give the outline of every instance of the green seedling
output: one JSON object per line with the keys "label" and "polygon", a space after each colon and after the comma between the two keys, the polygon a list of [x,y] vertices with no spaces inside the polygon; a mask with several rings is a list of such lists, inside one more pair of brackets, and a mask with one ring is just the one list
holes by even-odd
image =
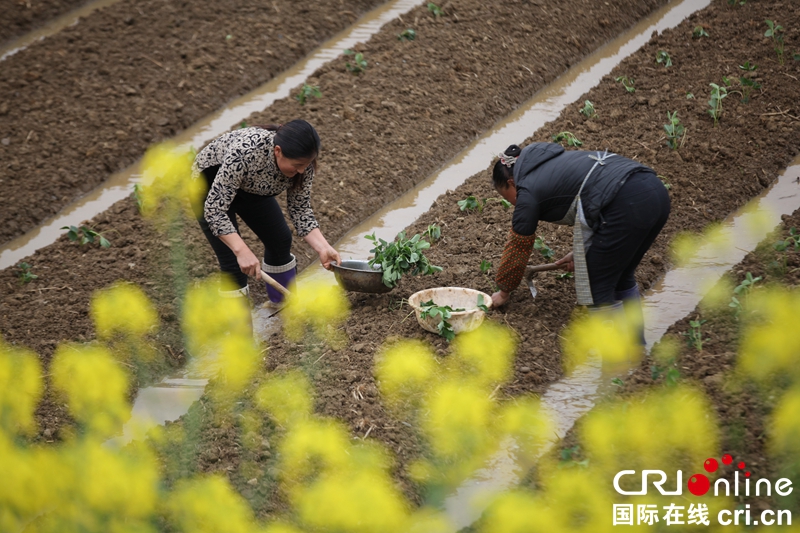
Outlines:
{"label": "green seedling", "polygon": [[427,7],[428,11],[438,18],[444,14],[443,10],[438,6],[434,3],[430,2],[427,5]]}
{"label": "green seedling", "polygon": [[686,99],[694,99],[694,97],[693,93],[689,92],[687,92],[686,95]]}
{"label": "green seedling", "polygon": [[559,469],[580,467],[581,468],[588,468],[590,459],[586,458],[580,461],[575,458],[580,454],[580,446],[576,445],[571,447],[562,449],[560,453],[560,461],[558,467]]}
{"label": "green seedling", "polygon": [[552,139],[556,142],[566,142],[567,146],[576,147],[582,146],[583,143],[573,134],[567,131],[558,133],[552,136]]}
{"label": "green seedling", "polygon": [[431,242],[435,242],[441,238],[441,229],[437,224],[433,224],[428,226],[426,230],[422,234],[423,238],[427,238]]}
{"label": "green seedling", "polygon": [[322,94],[318,86],[310,85],[304,82],[299,93],[294,97],[301,105],[305,105],[305,103],[313,97],[316,98],[320,98]]}
{"label": "green seedling", "polygon": [[435,304],[433,300],[429,300],[420,304],[421,310],[420,316],[424,319],[430,317],[435,319],[438,316],[440,320],[437,326],[438,334],[443,337],[449,342],[455,338],[455,333],[448,319],[452,317],[453,312],[465,311],[461,308],[454,309],[449,306],[439,306]]}
{"label": "green seedling", "polygon": [[796,52],[794,52],[793,55],[793,60],[796,61],[800,61],[800,53]]}
{"label": "green seedling", "polygon": [[68,230],[67,235],[70,241],[75,242],[79,241],[81,245],[92,243],[94,243],[96,238],[98,239],[100,245],[104,248],[110,248],[110,243],[104,236],[92,229],[84,225],[79,227],[72,225],[69,226],[66,226],[59,228]]}
{"label": "green seedling", "polygon": [[353,56],[353,62],[346,62],[345,66],[347,70],[355,74],[358,74],[366,70],[367,66],[367,62],[364,58],[363,53],[359,52],[355,52],[349,49],[347,49],[342,53],[346,56]]}
{"label": "green seedling", "polygon": [[659,50],[656,56],[656,64],[663,64],[665,68],[667,68],[673,65],[670,54],[665,51]]}
{"label": "green seedling", "polygon": [[370,266],[379,265],[383,273],[382,281],[388,287],[395,287],[403,275],[427,275],[442,271],[442,267],[432,265],[423,252],[430,247],[430,243],[417,233],[410,239],[406,239],[404,231],[399,233],[395,241],[390,243],[382,239],[376,238],[374,234],[365,236],[366,239],[371,241],[375,247],[369,251],[374,255],[369,261]]}
{"label": "green seedling", "polygon": [[539,236],[535,238],[534,245],[534,249],[538,251],[543,257],[545,259],[549,261],[554,257],[554,252],[545,242],[543,238]]}
{"label": "green seedling", "polygon": [[626,90],[626,91],[630,93],[634,93],[636,89],[635,89],[634,85],[635,81],[634,78],[630,78],[626,76],[620,76],[615,78],[615,81],[621,83]]}
{"label": "green seedling", "polygon": [[480,264],[480,270],[483,274],[487,274],[492,267],[492,263],[491,262],[486,260],[482,260]]}
{"label": "green seedling", "polygon": [[785,274],[787,269],[788,261],[788,254],[800,250],[800,233],[797,232],[796,228],[792,227],[789,231],[789,236],[784,240],[776,242],[773,246],[776,251],[782,254],[782,264],[779,265],[781,273]]}
{"label": "green seedling", "polygon": [[26,284],[38,278],[38,276],[32,273],[32,266],[24,261],[16,265],[16,267],[19,271],[16,275],[19,277],[22,284]]}
{"label": "green seedling", "polygon": [[619,387],[623,387],[625,385],[623,381],[620,378],[616,377],[618,378],[613,378],[611,381],[612,384]]}
{"label": "green seedling", "polygon": [[588,118],[592,118],[597,117],[597,114],[594,105],[590,100],[586,100],[583,107],[578,111],[583,115]]}
{"label": "green seedling", "polygon": [[773,40],[774,48],[778,56],[779,64],[782,65],[784,64],[784,28],[770,20],[764,20],[768,27],[764,34],[765,37],[769,37]]}
{"label": "green seedling", "polygon": [[138,183],[133,185],[133,190],[132,195],[137,205],[138,209],[141,213],[143,205],[142,190],[142,185]]}
{"label": "green seedling", "polygon": [[691,347],[695,348],[698,352],[702,351],[703,344],[709,340],[709,338],[703,339],[701,328],[703,324],[707,322],[706,320],[691,320],[689,324],[690,328],[688,332],[680,334],[687,337],[687,344]]}
{"label": "green seedling", "polygon": [[474,196],[468,196],[466,199],[458,201],[457,204],[462,211],[471,211],[477,209],[480,213],[489,201],[498,201],[506,210],[512,206],[510,202],[501,198],[486,198],[479,200]]}
{"label": "green seedling", "polygon": [[[742,95],[742,102],[748,103],[750,99],[750,95],[753,90],[757,90],[761,88],[760,84],[750,77],[744,76],[740,76],[739,79],[740,85],[742,89],[741,93]],[[757,65],[752,64],[748,61],[741,65],[739,65],[739,69],[745,72],[753,72],[757,69]]]}
{"label": "green seedling", "polygon": [[243,129],[248,127],[248,125],[246,121],[244,120],[240,123],[239,128],[239,129]]}
{"label": "green seedling", "polygon": [[667,115],[669,123],[664,125],[663,127],[666,133],[667,141],[668,146],[672,149],[677,149],[679,146],[679,141],[684,134],[684,126],[680,124],[680,120],[677,116],[677,111],[673,112],[674,113],[667,112]]}
{"label": "green seedling", "polygon": [[656,176],[659,178],[664,185],[667,190],[671,190],[672,186],[671,184],[665,176],[660,175]]}
{"label": "green seedling", "polygon": [[716,126],[722,114],[722,100],[727,97],[727,88],[718,85],[714,83],[710,83],[711,89],[711,96],[708,103],[710,109],[707,110],[714,120],[714,126]]}
{"label": "green seedling", "polygon": [[747,0],[728,0],[728,5],[736,6],[737,5],[741,6],[746,4]]}
{"label": "green seedling", "polygon": [[736,287],[734,289],[734,294],[728,306],[735,310],[735,316],[738,318],[744,307],[755,284],[762,280],[762,276],[755,277],[755,279],[749,271],[745,275],[745,279]]}
{"label": "green seedling", "polygon": [[416,34],[415,30],[409,28],[398,34],[398,40],[405,41],[410,41],[415,40],[416,36]]}
{"label": "green seedling", "polygon": [[692,38],[698,39],[702,37],[709,37],[709,33],[705,30],[703,26],[699,25],[694,27],[692,34]]}
{"label": "green seedling", "polygon": [[563,280],[568,279],[572,279],[574,276],[573,272],[565,272],[563,273],[559,273],[557,276],[558,279]]}
{"label": "green seedling", "polygon": [[[665,375],[665,384],[672,387],[676,386],[678,381],[680,378],[680,372],[675,365],[675,359],[673,357],[667,361],[665,366],[663,366],[656,364],[651,365],[651,377],[654,382],[662,375]],[[702,349],[702,340],[698,351]]]}

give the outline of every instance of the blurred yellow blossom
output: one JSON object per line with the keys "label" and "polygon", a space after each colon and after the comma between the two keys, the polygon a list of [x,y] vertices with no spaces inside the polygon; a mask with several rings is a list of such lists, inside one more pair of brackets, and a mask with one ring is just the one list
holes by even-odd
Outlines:
{"label": "blurred yellow blossom", "polygon": [[777,374],[790,374],[796,379],[800,376],[797,357],[800,352],[800,337],[795,329],[800,311],[800,290],[795,289],[788,291],[784,288],[774,288],[752,294],[747,302],[751,319],[745,327],[740,350],[739,366],[747,374],[757,379],[764,379]]}
{"label": "blurred yellow blossom", "polygon": [[198,205],[205,192],[205,185],[201,179],[191,179],[193,155],[190,149],[177,146],[173,143],[165,142],[149,148],[145,154],[142,163],[142,176],[140,197],[142,213],[146,216],[154,216],[171,215],[180,210],[187,200],[193,205]]}
{"label": "blurred yellow blossom", "polygon": [[638,325],[630,323],[627,314],[621,309],[606,308],[573,319],[563,333],[562,340],[562,349],[565,368],[569,371],[592,358],[600,358],[604,364],[613,364],[635,362],[639,360],[642,354],[642,348],[638,341]]}
{"label": "blurred yellow blossom", "polygon": [[197,354],[216,349],[220,341],[227,335],[252,338],[250,327],[250,309],[245,298],[223,298],[218,291],[229,291],[237,289],[233,281],[226,277],[218,276],[211,276],[187,291],[184,307],[182,326],[186,335],[188,348],[191,353]]}
{"label": "blurred yellow blossom", "polygon": [[158,316],[153,305],[141,289],[132,283],[118,282],[108,288],[94,293],[91,302],[91,314],[99,338],[106,339],[118,333],[140,336],[146,333],[157,324]]}
{"label": "blurred yellow blossom", "polygon": [[494,386],[507,380],[511,374],[516,345],[514,338],[508,329],[500,325],[490,322],[484,322],[478,329],[459,335],[453,343],[454,356],[447,359],[447,363],[465,377],[469,377],[482,386]]}
{"label": "blurred yellow blossom", "polygon": [[690,263],[695,257],[704,240],[699,234],[687,232],[681,232],[674,237],[670,244],[670,254],[672,262],[679,267],[683,267]]}
{"label": "blurred yellow blossom", "polygon": [[244,499],[231,488],[227,480],[218,476],[210,476],[203,478],[193,478],[189,480],[180,480],[166,501],[165,506],[169,521],[180,531],[188,533],[218,533],[223,531],[227,533],[255,533],[260,530],[255,521],[250,507]]}
{"label": "blurred yellow blossom", "polygon": [[545,445],[554,440],[554,429],[550,419],[542,408],[538,399],[531,397],[521,397],[501,406],[499,414],[497,418],[496,427],[499,434],[512,436],[519,449],[518,460],[524,464],[531,465],[543,450]]}
{"label": "blurred yellow blossom", "polygon": [[39,361],[33,352],[12,347],[8,345],[0,337],[0,430],[7,432],[12,435],[18,432],[27,433],[33,432],[36,427],[33,414],[42,394],[43,386]]}
{"label": "blurred yellow blossom", "polygon": [[287,300],[287,304],[283,312],[284,325],[287,336],[295,340],[300,340],[309,328],[313,331],[316,336],[329,342],[336,341],[336,330],[347,317],[349,310],[349,303],[343,291],[339,286],[322,279],[308,278],[296,284],[295,289]]}
{"label": "blurred yellow blossom", "polygon": [[350,463],[348,452],[349,444],[349,437],[347,431],[339,424],[329,420],[311,418],[298,421],[291,425],[280,447],[282,459],[282,478],[289,483],[291,489],[293,485],[321,472],[327,472],[340,470]]}
{"label": "blurred yellow blossom", "polygon": [[406,402],[415,403],[421,399],[423,394],[437,371],[438,364],[429,345],[419,341],[410,341],[404,340],[385,349],[378,358],[375,364],[375,372],[382,393],[389,404],[398,407]]}
{"label": "blurred yellow blossom", "polygon": [[785,457],[791,457],[796,462],[800,456],[800,415],[800,384],[795,384],[781,399],[772,416],[772,428],[770,439],[770,448],[773,454]]}
{"label": "blurred yellow blossom", "polygon": [[129,418],[130,410],[127,399],[128,384],[125,372],[119,367],[107,349],[96,346],[88,346],[82,347],[63,345],[57,348],[50,368],[53,387],[58,391],[65,393],[68,407],[75,419],[84,424],[91,430],[102,435],[109,435],[120,429],[122,423]]}
{"label": "blurred yellow blossom", "polygon": [[300,371],[294,370],[282,375],[271,375],[255,394],[255,401],[259,408],[270,413],[279,425],[288,427],[291,423],[306,419],[311,415],[313,406],[312,388],[306,377]]}

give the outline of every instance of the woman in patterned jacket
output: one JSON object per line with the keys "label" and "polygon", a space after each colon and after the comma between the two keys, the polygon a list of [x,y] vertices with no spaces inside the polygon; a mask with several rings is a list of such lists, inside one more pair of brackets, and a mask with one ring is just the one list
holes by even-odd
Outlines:
{"label": "woman in patterned jacket", "polygon": [[[217,257],[222,271],[234,277],[240,289],[224,296],[245,296],[249,293],[248,276],[259,277],[261,268],[286,288],[296,275],[296,259],[290,252],[293,237],[275,197],[286,190],[288,213],[298,234],[316,251],[323,266],[329,270],[331,261],[340,262],[339,254],[325,239],[313,214],[310,198],[317,158],[321,145],[317,132],[307,121],[297,119],[280,126],[252,127],[236,130],[218,137],[197,154],[194,164],[195,175],[202,175],[209,186],[202,213],[197,214],[202,229]],[[236,214],[259,237],[265,249],[262,263],[239,236]],[[282,303],[282,294],[267,284],[269,300],[276,304]]]}
{"label": "woman in patterned jacket", "polygon": [[574,271],[578,304],[589,306],[589,311],[625,305],[626,313],[639,330],[640,341],[644,343],[638,287],[635,277],[635,270],[665,224],[670,212],[670,199],[666,189],[652,169],[638,162],[616,154],[578,150],[566,151],[561,145],[553,143],[533,143],[522,149],[514,144],[501,154],[493,170],[493,183],[497,191],[515,206],[511,231],[495,279],[500,290],[492,295],[493,306],[503,305],[521,281],[534,244],[536,227],[540,221],[573,226],[573,251],[555,263],[567,270]]}

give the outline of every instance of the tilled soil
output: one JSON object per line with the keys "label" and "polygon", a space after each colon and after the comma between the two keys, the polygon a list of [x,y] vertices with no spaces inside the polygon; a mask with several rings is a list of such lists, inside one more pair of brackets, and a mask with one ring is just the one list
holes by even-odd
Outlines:
{"label": "tilled soil", "polygon": [[0,46],[29,32],[44,25],[47,21],[64,14],[85,4],[85,0],[45,0],[32,2],[28,0],[1,0],[0,5],[0,11],[3,15],[3,23],[0,27]]}
{"label": "tilled soil", "polygon": [[[423,7],[391,24],[360,49],[370,63],[366,72],[356,76],[335,63],[319,69],[310,82],[320,86],[324,97],[302,107],[290,98],[277,103],[252,123],[302,115],[317,126],[323,139],[322,174],[315,186],[314,201],[323,229],[330,240],[448,160],[471,139],[585,54],[657,5],[657,1],[635,13],[636,2],[616,1],[596,12],[595,2],[574,2],[569,10],[519,2],[490,7],[466,0],[448,5],[445,16],[436,20]],[[669,267],[667,243],[678,231],[695,230],[724,217],[764,189],[795,154],[798,143],[798,63],[792,60],[790,48],[799,42],[800,6],[779,0],[732,7],[721,0],[649,42],[554,121],[522,143],[549,140],[554,133],[571,131],[590,149],[608,149],[651,165],[671,186],[672,217],[637,274],[642,287],[647,288]],[[440,356],[447,357],[447,342],[421,330],[399,301],[422,288],[451,285],[492,291],[492,279],[478,269],[482,258],[498,265],[512,213],[492,202],[481,212],[461,212],[456,203],[470,194],[482,199],[495,196],[485,169],[439,199],[429,212],[409,226],[409,233],[420,232],[433,222],[441,225],[443,238],[430,249],[430,259],[445,269],[439,276],[403,280],[398,288],[383,297],[351,293],[352,314],[345,327],[350,342],[342,351],[323,350],[314,377],[319,412],[345,420],[355,435],[378,439],[398,455],[397,477],[413,498],[415,494],[402,469],[421,449],[412,432],[388,416],[377,395],[371,364],[376,350],[393,336],[420,337],[432,343]],[[171,244],[140,221],[132,201],[125,201],[95,222],[98,229],[120,231],[110,251],[132,259],[126,270],[100,249],[81,249],[62,239],[25,260],[48,275],[21,286],[10,268],[0,273],[0,286],[9,291],[0,308],[6,340],[35,347],[46,360],[56,342],[75,338],[73,330],[92,338],[86,311],[90,290],[118,278],[154,283],[149,265],[157,264]],[[535,280],[540,293],[534,301],[526,290],[518,289],[503,310],[495,310],[490,318],[513,328],[520,340],[514,377],[503,391],[508,395],[539,391],[562,374],[558,334],[575,310],[573,283],[549,272]],[[267,486],[246,484],[247,477],[237,473],[245,457],[236,428],[221,429],[199,419],[199,450],[185,459],[191,471],[227,471],[240,492],[261,495],[260,513],[271,513]],[[308,353],[277,335],[271,337],[268,368],[281,370],[307,364]],[[763,37],[765,18],[779,21],[786,29],[786,62],[779,66],[772,43]],[[677,111],[688,132],[678,150],[669,149],[662,134],[667,112]],[[725,76],[732,82],[718,126],[708,114],[709,83],[722,84]],[[569,250],[569,232],[544,223],[539,233],[560,257]],[[738,81],[744,62],[756,63],[755,80],[762,86],[742,103]],[[38,317],[50,297],[52,315],[76,314],[75,320],[54,329]],[[598,116],[589,120],[577,111],[586,98],[594,103]],[[190,274],[198,276],[212,269],[209,249],[204,261],[198,260]],[[165,329],[176,314],[158,293]],[[418,30],[416,41],[400,42],[395,36],[408,26]],[[204,245],[191,230],[184,241],[200,256]],[[655,62],[657,51],[668,51],[674,64],[669,69]],[[633,77],[635,92],[628,93],[615,77]],[[303,265],[314,259],[299,245],[295,250]],[[57,428],[56,411],[46,411],[39,416]],[[710,36],[692,39],[692,30],[701,24]],[[72,271],[87,277],[83,288],[70,276]],[[269,453],[251,458],[267,468]],[[109,266],[99,269],[97,258]]]}

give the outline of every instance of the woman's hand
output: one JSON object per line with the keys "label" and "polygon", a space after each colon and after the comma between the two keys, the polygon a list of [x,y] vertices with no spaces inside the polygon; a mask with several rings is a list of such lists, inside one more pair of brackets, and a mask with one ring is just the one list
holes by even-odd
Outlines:
{"label": "woman's hand", "polygon": [[561,259],[555,262],[555,264],[561,266],[563,270],[569,271],[570,272],[574,272],[574,267],[573,252],[570,252]]}
{"label": "woman's hand", "polygon": [[235,233],[220,235],[219,238],[233,251],[237,258],[237,261],[241,271],[248,276],[253,277],[260,278],[261,262],[244,242],[239,234]]}
{"label": "woman's hand", "polygon": [[504,305],[510,298],[510,293],[501,290],[491,295],[492,301],[492,307],[498,307]]}
{"label": "woman's hand", "polygon": [[309,234],[304,237],[304,239],[319,255],[320,261],[324,268],[331,270],[331,262],[336,260],[337,264],[342,264],[339,254],[327,241],[322,234],[319,228],[314,228]]}

